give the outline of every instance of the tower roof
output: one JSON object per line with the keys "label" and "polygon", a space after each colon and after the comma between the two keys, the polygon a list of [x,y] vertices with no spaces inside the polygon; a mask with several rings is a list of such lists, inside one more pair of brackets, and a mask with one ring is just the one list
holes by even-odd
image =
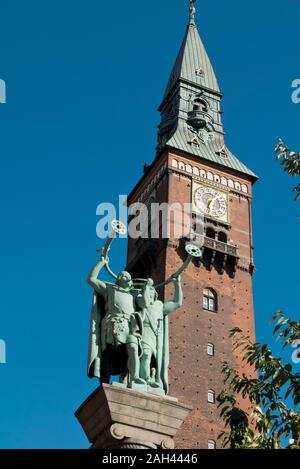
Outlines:
{"label": "tower roof", "polygon": [[176,131],[167,142],[167,145],[172,148],[180,150],[198,157],[204,161],[208,161],[221,167],[227,168],[247,175],[256,180],[257,178],[256,174],[238,159],[230,150],[221,139],[216,139],[208,145],[200,143],[198,147],[191,146],[188,142],[189,136],[187,131],[183,127],[178,127]]}
{"label": "tower roof", "polygon": [[222,96],[215,73],[198,31],[195,21],[195,6],[196,0],[190,0],[190,16],[183,42],[173,67],[160,108],[161,118],[158,135],[157,155],[167,146],[189,153],[202,159],[232,170],[238,171],[256,180],[257,176],[232,153],[226,145],[222,117],[221,102]]}
{"label": "tower roof", "polygon": [[164,96],[164,100],[179,80],[183,80],[191,82],[198,85],[202,88],[206,88],[219,94],[221,94],[219,86],[211,63],[202,41],[194,18],[195,9],[193,6],[190,10],[190,19],[183,42],[172,70],[170,77]]}

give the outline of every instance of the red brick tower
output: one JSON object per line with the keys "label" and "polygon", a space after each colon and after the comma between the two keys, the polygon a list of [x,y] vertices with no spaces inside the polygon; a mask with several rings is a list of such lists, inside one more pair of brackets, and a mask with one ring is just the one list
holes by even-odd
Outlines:
{"label": "red brick tower", "polygon": [[[215,399],[223,387],[223,378],[220,370],[222,361],[227,361],[240,371],[247,371],[238,354],[233,353],[228,331],[234,327],[239,327],[253,338],[255,334],[252,289],[252,276],[254,268],[251,213],[252,187],[258,177],[236,158],[226,146],[221,118],[221,93],[211,64],[199,35],[194,17],[195,9],[191,6],[190,18],[184,40],[174,66],[160,107],[161,119],[158,135],[157,155],[129,196],[129,204],[139,201],[147,204],[167,202],[193,203],[193,220],[201,210],[205,217],[203,259],[192,263],[182,277],[184,296],[183,308],[170,316],[170,394],[193,406],[194,410],[177,438],[177,446],[183,448],[210,448],[219,447],[218,436],[223,427]],[[177,240],[172,233],[168,239],[130,239],[128,245],[128,269],[136,277],[147,275],[160,282],[175,272],[185,258],[184,243],[189,238],[196,244],[202,240],[195,221],[189,235]],[[172,297],[172,285],[160,292],[162,299]],[[178,223],[172,215],[172,222]]]}

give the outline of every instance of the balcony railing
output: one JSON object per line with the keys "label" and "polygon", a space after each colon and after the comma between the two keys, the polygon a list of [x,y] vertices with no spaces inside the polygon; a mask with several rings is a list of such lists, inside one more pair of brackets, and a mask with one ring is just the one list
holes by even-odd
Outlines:
{"label": "balcony railing", "polygon": [[[203,244],[204,247],[211,249],[215,251],[229,255],[238,258],[238,249],[237,247],[230,244],[219,241],[212,238],[204,237]],[[190,240],[192,241],[194,240],[197,244],[197,237],[200,245],[201,243],[200,236],[195,233],[194,233],[190,235]]]}
{"label": "balcony railing", "polygon": [[217,251],[220,252],[236,257],[238,257],[238,251],[237,247],[234,246],[214,239],[205,237],[204,240],[204,247],[207,247]]}

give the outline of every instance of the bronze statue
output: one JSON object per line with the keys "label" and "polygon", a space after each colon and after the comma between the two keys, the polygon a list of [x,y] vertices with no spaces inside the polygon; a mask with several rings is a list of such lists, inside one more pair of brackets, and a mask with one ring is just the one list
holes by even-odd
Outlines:
{"label": "bronze statue", "polygon": [[[113,221],[113,231],[102,250],[102,255],[100,260],[92,270],[87,279],[94,291],[89,345],[88,376],[100,378],[104,382],[108,382],[112,375],[120,376],[123,383],[129,387],[136,387],[150,392],[154,389],[160,390],[162,394],[167,394],[168,388],[169,341],[168,322],[168,315],[182,306],[183,297],[180,280],[180,275],[185,269],[193,257],[201,257],[201,249],[188,243],[186,249],[188,256],[180,269],[161,284],[155,286],[152,279],[132,279],[130,273],[124,271],[117,275],[113,273],[109,266],[108,250],[116,234],[124,233],[125,227],[121,222]],[[173,300],[164,303],[159,300],[157,290],[170,282],[174,282],[175,290]],[[105,282],[97,278],[103,268],[115,279],[115,283]]]}
{"label": "bronze statue", "polygon": [[180,280],[180,276],[172,278],[175,286],[174,300],[164,303],[159,300],[157,291],[155,289],[152,279],[148,279],[137,299],[137,303],[141,309],[141,315],[143,326],[141,345],[142,352],[140,366],[140,377],[151,387],[164,389],[167,395],[168,389],[169,342],[168,321],[167,316],[182,306],[183,298],[182,290]]}

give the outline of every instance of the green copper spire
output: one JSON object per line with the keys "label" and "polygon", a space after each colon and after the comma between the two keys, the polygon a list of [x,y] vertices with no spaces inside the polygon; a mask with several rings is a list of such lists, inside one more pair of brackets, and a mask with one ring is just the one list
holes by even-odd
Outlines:
{"label": "green copper spire", "polygon": [[202,88],[206,88],[220,94],[220,90],[218,84],[213,68],[198,31],[195,20],[195,15],[196,11],[195,4],[196,0],[190,0],[190,15],[184,39],[171,73],[170,77],[164,96],[165,99],[175,86],[178,80],[184,80],[195,84]]}
{"label": "green copper spire", "polygon": [[189,0],[189,20],[183,42],[178,54],[169,79],[159,111],[161,115],[161,121],[159,126],[157,152],[159,154],[167,146],[176,150],[183,151],[215,164],[238,171],[256,179],[255,174],[242,163],[227,147],[224,139],[225,135],[222,120],[221,100],[222,96],[214,70],[199,33],[195,20],[196,10],[195,6],[196,0]]}

